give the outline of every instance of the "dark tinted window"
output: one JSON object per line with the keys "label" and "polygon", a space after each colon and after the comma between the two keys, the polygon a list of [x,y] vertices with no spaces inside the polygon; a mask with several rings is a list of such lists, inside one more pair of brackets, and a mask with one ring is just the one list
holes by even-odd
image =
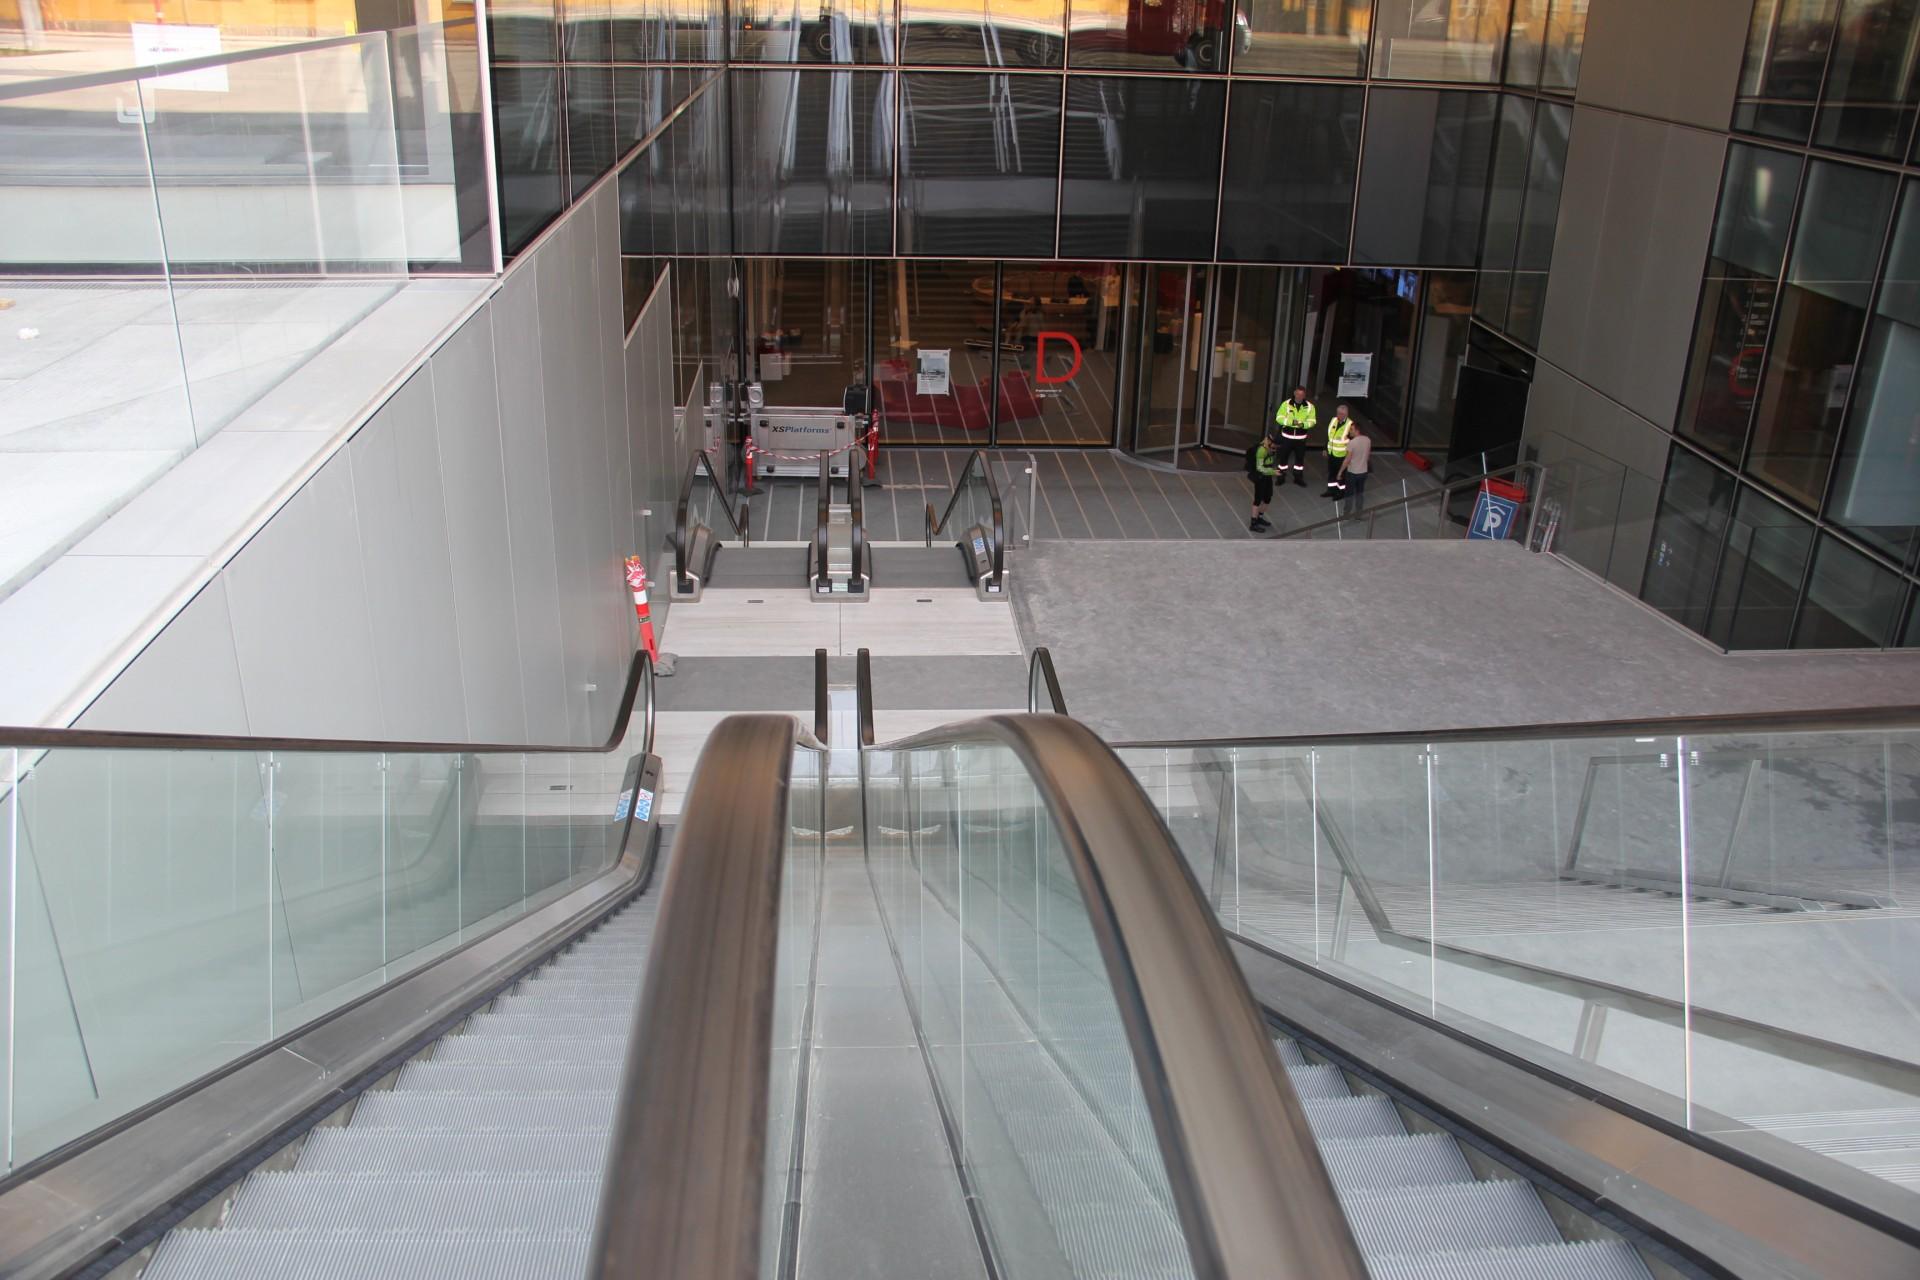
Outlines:
{"label": "dark tinted window", "polygon": [[1375,88],[1369,102],[1355,229],[1354,261],[1381,264],[1473,267],[1475,260],[1492,148],[1498,95],[1493,93]]}
{"label": "dark tinted window", "polygon": [[496,67],[493,72],[494,106],[498,124],[496,140],[503,242],[508,253],[517,252],[563,209],[567,197],[559,123],[559,69],[555,67]]}
{"label": "dark tinted window", "polygon": [[1715,591],[1708,637],[1727,649],[1786,648],[1813,538],[1812,523],[1755,489],[1743,486],[1739,492]]}
{"label": "dark tinted window", "polygon": [[736,252],[755,254],[889,254],[892,250],[892,74],[883,72],[735,70],[728,74],[731,95]]}
{"label": "dark tinted window", "polygon": [[1733,477],[1687,449],[1676,445],[1672,448],[1657,512],[1641,594],[1648,604],[1703,635],[1707,628],[1711,593],[1736,487]]}
{"label": "dark tinted window", "polygon": [[1169,77],[1074,77],[1069,77],[1060,245],[1063,256],[1115,257],[1169,260],[1206,259],[1212,255],[1220,157],[1216,140],[1222,135],[1225,87],[1220,81]]}
{"label": "dark tinted window", "polygon": [[733,9],[733,58],[737,61],[787,63],[866,63],[890,61],[893,6],[890,0],[736,0]]}
{"label": "dark tinted window", "polygon": [[566,112],[568,143],[568,165],[572,197],[577,198],[598,178],[611,170],[616,155],[617,133],[613,95],[612,69],[604,66],[567,66],[566,71]]}
{"label": "dark tinted window", "polygon": [[1063,64],[1066,0],[980,0],[963,11],[945,0],[900,0],[900,18],[903,28],[903,61],[909,64],[1027,67],[1058,67]]}
{"label": "dark tinted window", "polygon": [[1229,119],[1219,254],[1222,260],[1306,263],[1346,261],[1354,189],[1363,91],[1357,87],[1251,82],[1234,84]]}
{"label": "dark tinted window", "polygon": [[1827,533],[1820,537],[1793,642],[1794,648],[1876,648],[1891,644],[1894,625],[1906,598],[1906,582],[1864,554]]}
{"label": "dark tinted window", "polygon": [[918,255],[978,254],[1011,257],[1047,257],[1053,253],[1057,201],[1060,98],[1060,77],[933,72],[902,75],[903,110],[899,191],[900,252]]}
{"label": "dark tinted window", "polygon": [[1790,220],[1802,168],[1800,157],[1746,145],[1730,146],[1698,308],[1677,430],[1730,462],[1739,461],[1760,382],[1761,362],[1772,323]]}
{"label": "dark tinted window", "polygon": [[1069,8],[1068,65],[1077,68],[1110,68],[1152,71],[1216,72],[1224,69],[1227,52],[1227,5],[1191,0],[1153,3],[1137,0],[1122,4],[1107,0],[1073,0]]}
{"label": "dark tinted window", "polygon": [[1911,0],[1844,0],[1814,133],[1815,144],[1897,160],[1903,153],[1913,124],[1916,96],[1920,94],[1920,58],[1915,57],[1916,41],[1920,39],[1920,5]]}
{"label": "dark tinted window", "polygon": [[1809,167],[1787,273],[1755,411],[1746,468],[1811,508],[1819,506],[1838,435],[1840,420],[1866,318],[1875,273],[1892,210],[1897,180],[1890,174],[1818,160]]}
{"label": "dark tinted window", "polygon": [[1832,39],[1837,0],[1755,0],[1733,122],[1738,130],[1799,142],[1807,141],[1812,128],[1815,106]]}

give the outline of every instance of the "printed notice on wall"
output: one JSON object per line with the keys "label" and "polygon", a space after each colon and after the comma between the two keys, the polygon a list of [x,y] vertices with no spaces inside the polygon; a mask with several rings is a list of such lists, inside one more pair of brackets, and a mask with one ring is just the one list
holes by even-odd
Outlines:
{"label": "printed notice on wall", "polygon": [[[153,23],[131,23],[134,61],[139,64],[157,64],[219,55],[222,51],[220,27]],[[229,88],[227,68],[219,66],[157,77],[148,82],[150,87],[171,90],[226,93]]]}
{"label": "printed notice on wall", "polygon": [[1370,388],[1372,353],[1341,353],[1341,372],[1338,384],[1338,395],[1343,398],[1368,396]]}
{"label": "printed notice on wall", "polygon": [[950,349],[920,349],[919,354],[919,364],[916,389],[919,395],[950,395]]}

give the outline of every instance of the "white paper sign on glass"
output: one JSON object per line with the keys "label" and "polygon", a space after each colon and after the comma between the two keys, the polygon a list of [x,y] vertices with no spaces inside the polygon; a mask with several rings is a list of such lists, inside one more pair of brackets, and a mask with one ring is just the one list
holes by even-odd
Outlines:
{"label": "white paper sign on glass", "polygon": [[950,395],[950,349],[923,349],[919,351],[919,366],[916,383],[917,393],[923,395]]}
{"label": "white paper sign on glass", "polygon": [[1341,353],[1341,372],[1338,384],[1338,395],[1343,398],[1368,396],[1370,388],[1372,353]]}

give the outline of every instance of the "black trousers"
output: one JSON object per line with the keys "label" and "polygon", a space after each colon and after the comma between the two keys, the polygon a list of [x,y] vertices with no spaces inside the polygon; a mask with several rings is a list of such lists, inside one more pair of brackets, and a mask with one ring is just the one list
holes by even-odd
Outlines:
{"label": "black trousers", "polygon": [[1330,453],[1326,454],[1327,471],[1327,487],[1336,489],[1342,487],[1339,478],[1340,469],[1345,460],[1344,456],[1337,456]]}
{"label": "black trousers", "polygon": [[1282,471],[1290,469],[1301,472],[1305,467],[1307,450],[1305,437],[1295,440],[1281,436],[1277,467]]}
{"label": "black trousers", "polygon": [[1265,506],[1271,503],[1274,495],[1275,477],[1260,474],[1256,474],[1253,479],[1254,492],[1253,501],[1254,506]]}

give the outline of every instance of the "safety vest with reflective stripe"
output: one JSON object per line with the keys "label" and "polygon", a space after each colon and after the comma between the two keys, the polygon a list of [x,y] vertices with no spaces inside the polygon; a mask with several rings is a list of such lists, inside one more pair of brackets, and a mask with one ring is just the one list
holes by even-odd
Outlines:
{"label": "safety vest with reflective stripe", "polygon": [[1337,418],[1330,421],[1327,431],[1327,453],[1332,458],[1344,458],[1348,453],[1353,430],[1353,423],[1351,419],[1342,420]]}
{"label": "safety vest with reflective stripe", "polygon": [[1290,439],[1304,439],[1317,423],[1317,413],[1311,401],[1298,405],[1290,398],[1282,402],[1274,417],[1282,435]]}

